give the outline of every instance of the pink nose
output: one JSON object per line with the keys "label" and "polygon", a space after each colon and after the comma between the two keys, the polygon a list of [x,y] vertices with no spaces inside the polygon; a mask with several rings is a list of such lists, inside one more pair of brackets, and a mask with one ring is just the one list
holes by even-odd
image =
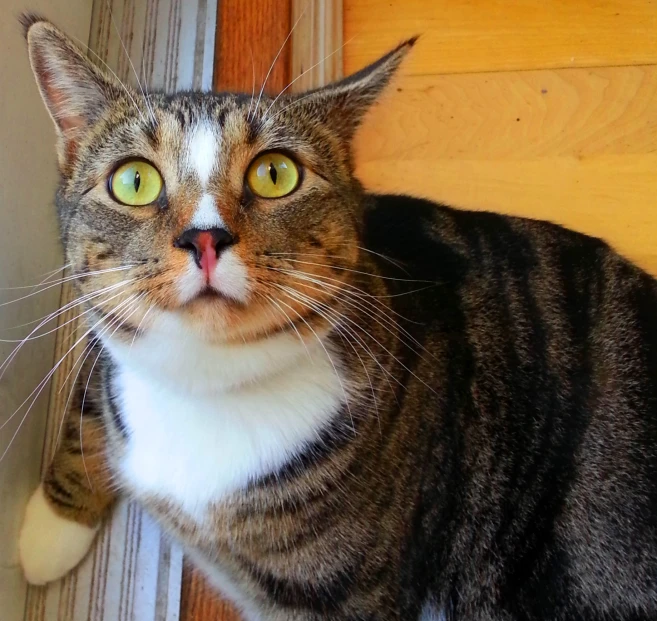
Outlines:
{"label": "pink nose", "polygon": [[216,265],[219,254],[225,249],[234,243],[234,238],[227,230],[222,228],[200,229],[193,228],[186,231],[174,241],[174,246],[188,251],[193,253],[194,259],[198,267],[201,269],[209,276]]}

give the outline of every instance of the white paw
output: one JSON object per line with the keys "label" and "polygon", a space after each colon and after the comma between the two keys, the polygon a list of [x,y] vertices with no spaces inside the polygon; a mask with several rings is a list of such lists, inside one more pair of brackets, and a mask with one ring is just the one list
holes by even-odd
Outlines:
{"label": "white paw", "polygon": [[29,500],[19,539],[19,555],[24,574],[28,582],[35,585],[42,585],[63,577],[83,559],[90,547],[98,530],[63,518],[56,514],[45,498],[41,484]]}

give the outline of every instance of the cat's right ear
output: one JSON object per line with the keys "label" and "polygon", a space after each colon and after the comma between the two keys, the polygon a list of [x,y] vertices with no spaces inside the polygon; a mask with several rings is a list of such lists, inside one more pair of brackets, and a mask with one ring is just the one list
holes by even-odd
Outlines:
{"label": "cat's right ear", "polygon": [[306,111],[309,118],[324,124],[344,140],[349,142],[368,110],[378,99],[395,75],[403,60],[419,39],[415,36],[401,44],[376,61],[352,75],[339,81],[301,95],[298,100]]}
{"label": "cat's right ear", "polygon": [[120,86],[117,81],[100,70],[67,36],[51,23],[34,15],[22,15],[21,20],[28,45],[30,63],[43,100],[55,124],[58,136],[58,153],[60,166],[64,167],[73,161],[80,141],[90,126],[100,118],[112,100],[120,96]]}

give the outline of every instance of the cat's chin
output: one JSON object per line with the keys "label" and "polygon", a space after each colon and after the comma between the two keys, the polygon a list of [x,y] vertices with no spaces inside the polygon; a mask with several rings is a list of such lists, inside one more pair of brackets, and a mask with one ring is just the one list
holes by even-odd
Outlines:
{"label": "cat's chin", "polygon": [[235,302],[217,292],[208,290],[201,293],[181,306],[176,313],[186,325],[192,327],[197,332],[222,334],[226,332],[228,315],[235,313]]}
{"label": "cat's chin", "polygon": [[185,302],[184,307],[190,307],[195,305],[208,304],[219,304],[223,305],[230,304],[234,305],[238,303],[214,287],[207,286],[194,295],[191,299]]}
{"label": "cat's chin", "polygon": [[[184,338],[186,334],[191,334],[205,342],[220,345],[227,345],[251,343],[262,341],[290,328],[290,322],[273,314],[270,306],[262,303],[257,299],[248,303],[237,300],[213,288],[207,287],[177,307],[164,309],[150,316],[147,328],[168,336],[179,335]],[[320,326],[315,329],[321,331]]]}
{"label": "cat's chin", "polygon": [[215,324],[218,318],[233,315],[242,308],[244,308],[244,304],[235,300],[219,291],[211,287],[207,287],[198,293],[192,298],[187,301],[180,307],[179,311],[184,314],[194,318],[204,321],[210,320],[212,324]]}
{"label": "cat's chin", "polygon": [[236,342],[243,343],[247,341],[258,340],[260,333],[267,334],[269,326],[262,326],[263,321],[258,312],[248,306],[212,289],[207,289],[200,293],[180,307],[173,313],[177,319],[177,325],[182,328],[183,333],[191,332],[206,342],[224,345]]}

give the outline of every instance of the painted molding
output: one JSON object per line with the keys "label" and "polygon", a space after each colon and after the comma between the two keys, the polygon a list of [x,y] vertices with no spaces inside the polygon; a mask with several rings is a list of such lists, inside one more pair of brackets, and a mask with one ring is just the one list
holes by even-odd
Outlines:
{"label": "painted molding", "polygon": [[343,77],[343,0],[292,0],[292,24],[297,23],[292,35],[291,77],[296,80],[290,88],[291,92],[300,92],[325,85]]}

